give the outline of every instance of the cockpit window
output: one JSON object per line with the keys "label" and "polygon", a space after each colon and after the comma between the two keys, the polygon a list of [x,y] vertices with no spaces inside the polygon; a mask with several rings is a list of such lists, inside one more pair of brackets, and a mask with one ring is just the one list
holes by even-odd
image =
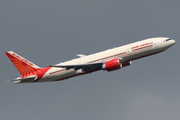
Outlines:
{"label": "cockpit window", "polygon": [[168,38],[170,39],[165,40],[168,41],[173,39]]}

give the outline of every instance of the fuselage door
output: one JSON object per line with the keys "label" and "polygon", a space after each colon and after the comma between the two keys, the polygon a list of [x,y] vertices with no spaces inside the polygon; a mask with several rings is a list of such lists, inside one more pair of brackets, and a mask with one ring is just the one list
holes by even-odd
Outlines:
{"label": "fuselage door", "polygon": [[158,48],[159,47],[158,42],[154,42],[154,48]]}
{"label": "fuselage door", "polygon": [[128,48],[127,50],[127,54],[132,54],[132,52],[131,48]]}

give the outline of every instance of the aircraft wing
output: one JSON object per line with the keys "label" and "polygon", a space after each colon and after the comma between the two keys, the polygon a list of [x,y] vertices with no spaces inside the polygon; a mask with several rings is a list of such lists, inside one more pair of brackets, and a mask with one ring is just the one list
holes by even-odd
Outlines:
{"label": "aircraft wing", "polygon": [[83,64],[69,65],[50,65],[50,67],[57,67],[66,68],[66,70],[74,68],[76,70],[81,69],[86,72],[93,70],[101,69],[103,64],[103,62],[98,62],[96,63],[91,63]]}

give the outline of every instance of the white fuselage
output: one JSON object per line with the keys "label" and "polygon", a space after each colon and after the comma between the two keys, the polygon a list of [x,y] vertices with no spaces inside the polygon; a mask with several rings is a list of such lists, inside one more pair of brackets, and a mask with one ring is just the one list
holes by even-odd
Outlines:
{"label": "white fuselage", "polygon": [[[93,63],[100,62],[104,62],[117,58],[121,59],[122,62],[130,61],[143,57],[158,53],[163,51],[167,49],[172,46],[175,42],[174,40],[165,41],[169,38],[162,37],[160,38],[152,38],[144,40],[130,44],[119,47],[114,48],[104,51],[79,58],[74,59],[69,61],[57,64],[58,65],[63,65],[80,64]],[[40,82],[55,81],[62,80],[78,75],[85,74],[81,69],[77,70],[71,69],[66,70],[65,68],[61,68],[51,67],[40,80],[39,80],[35,82]],[[90,71],[93,72],[95,71]]]}

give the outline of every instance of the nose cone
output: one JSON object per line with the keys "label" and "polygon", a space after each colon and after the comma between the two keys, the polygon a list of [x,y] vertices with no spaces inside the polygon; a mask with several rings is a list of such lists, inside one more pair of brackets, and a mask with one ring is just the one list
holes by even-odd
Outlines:
{"label": "nose cone", "polygon": [[176,41],[172,39],[167,39],[166,41],[167,45],[166,43],[167,48],[169,48],[174,45]]}
{"label": "nose cone", "polygon": [[175,40],[171,40],[170,39],[169,44],[170,47],[174,45],[176,41]]}
{"label": "nose cone", "polygon": [[172,40],[172,45],[174,45],[176,41],[174,40]]}

